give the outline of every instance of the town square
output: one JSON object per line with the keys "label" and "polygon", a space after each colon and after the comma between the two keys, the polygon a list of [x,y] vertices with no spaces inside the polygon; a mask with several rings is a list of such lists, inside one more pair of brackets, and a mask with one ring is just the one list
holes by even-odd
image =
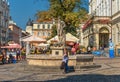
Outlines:
{"label": "town square", "polygon": [[52,82],[119,82],[120,78],[120,37],[120,1],[118,0],[0,0],[0,81],[4,82],[28,81]]}

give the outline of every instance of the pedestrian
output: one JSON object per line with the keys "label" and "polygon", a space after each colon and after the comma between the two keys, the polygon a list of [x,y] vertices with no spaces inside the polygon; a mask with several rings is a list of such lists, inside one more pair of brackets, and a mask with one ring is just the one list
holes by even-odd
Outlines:
{"label": "pedestrian", "polygon": [[2,52],[2,64],[6,64],[7,62],[6,63],[7,58],[6,51],[4,49]]}
{"label": "pedestrian", "polygon": [[87,48],[87,53],[90,54],[91,54],[91,49],[89,45]]}
{"label": "pedestrian", "polygon": [[61,63],[62,67],[63,65],[64,73],[68,73],[69,72],[68,61],[69,59],[66,49],[64,49],[64,55],[62,61],[62,65]]}
{"label": "pedestrian", "polygon": [[8,63],[13,63],[13,58],[14,58],[12,54],[9,54]]}
{"label": "pedestrian", "polygon": [[21,53],[19,49],[17,49],[16,53],[17,57],[17,60],[21,60],[21,57],[20,53]]}

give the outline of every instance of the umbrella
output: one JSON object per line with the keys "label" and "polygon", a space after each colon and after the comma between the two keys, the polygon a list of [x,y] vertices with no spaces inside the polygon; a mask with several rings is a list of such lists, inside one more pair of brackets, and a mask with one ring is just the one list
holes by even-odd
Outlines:
{"label": "umbrella", "polygon": [[34,35],[27,37],[28,38],[24,38],[20,41],[29,42],[46,42],[46,40],[42,38],[40,38],[36,36],[32,36]]}
{"label": "umbrella", "polygon": [[[66,36],[66,42],[78,42],[79,40],[79,39],[72,35],[73,34],[67,33]],[[53,41],[58,41],[58,36],[56,34],[56,36],[47,41],[49,43]]]}

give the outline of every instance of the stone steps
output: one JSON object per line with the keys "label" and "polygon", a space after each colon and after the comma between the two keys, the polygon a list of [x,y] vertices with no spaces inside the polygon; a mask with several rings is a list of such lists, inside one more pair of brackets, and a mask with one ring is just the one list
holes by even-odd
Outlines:
{"label": "stone steps", "polygon": [[[46,67],[42,66],[36,66],[30,65],[26,65],[24,68],[25,71],[32,71],[45,72],[62,72],[64,70],[61,70],[59,66],[44,66]],[[73,66],[69,66],[69,70],[72,71],[74,71],[74,67]]]}
{"label": "stone steps", "polygon": [[[65,70],[61,70],[59,66],[54,67],[56,66],[53,67],[52,65],[52,67],[48,66],[43,67],[45,66],[35,66],[31,65],[27,65],[24,67],[24,71],[31,71],[38,72],[51,73],[60,73],[64,71]],[[101,67],[101,65],[88,65],[84,66],[69,66],[69,72],[81,71],[85,70],[96,69]]]}

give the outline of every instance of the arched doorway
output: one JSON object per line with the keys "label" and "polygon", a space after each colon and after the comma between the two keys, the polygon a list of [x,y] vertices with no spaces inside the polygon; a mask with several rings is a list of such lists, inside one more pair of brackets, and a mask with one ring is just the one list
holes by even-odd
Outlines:
{"label": "arched doorway", "polygon": [[99,30],[99,47],[104,47],[105,48],[109,46],[109,30],[107,28],[103,27]]}

